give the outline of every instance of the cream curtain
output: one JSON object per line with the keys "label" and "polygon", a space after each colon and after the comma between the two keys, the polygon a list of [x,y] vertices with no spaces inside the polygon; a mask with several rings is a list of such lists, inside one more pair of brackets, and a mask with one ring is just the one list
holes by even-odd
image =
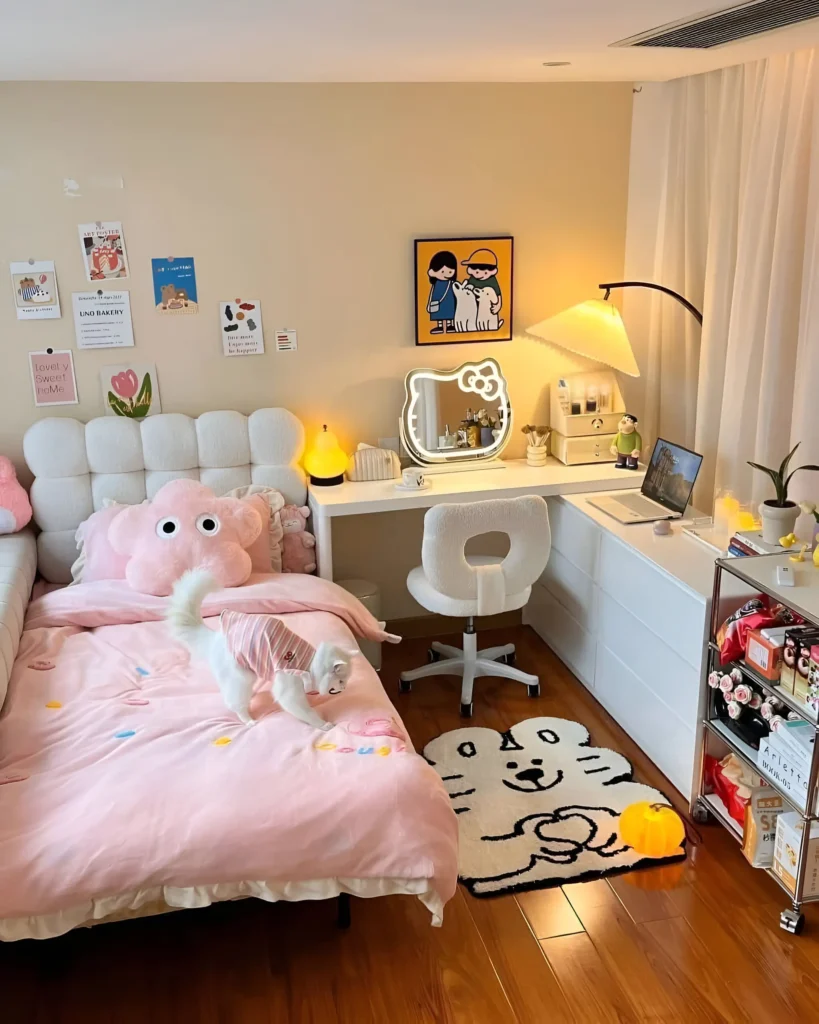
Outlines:
{"label": "cream curtain", "polygon": [[[771,496],[769,480],[746,465],[748,459],[775,466],[797,441],[802,441],[797,461],[819,463],[819,62],[815,51],[803,51],[655,86],[647,102],[635,95],[635,137],[632,149],[632,176],[642,183],[655,176],[656,189],[631,187],[627,271],[640,271],[684,294],[705,312],[704,330],[677,303],[634,290],[624,302],[625,319],[642,368],[643,435],[678,440],[707,456],[694,498],[699,507],[710,508],[715,490],[730,490],[742,499],[758,501]],[[819,474],[805,473],[795,479],[792,497],[819,499]],[[645,203],[654,201],[655,215],[648,219]]]}

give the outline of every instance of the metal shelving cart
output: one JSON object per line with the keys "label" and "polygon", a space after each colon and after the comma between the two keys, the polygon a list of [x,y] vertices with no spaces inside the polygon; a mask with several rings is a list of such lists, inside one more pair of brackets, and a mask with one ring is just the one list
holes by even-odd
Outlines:
{"label": "metal shelving cart", "polygon": [[[804,808],[800,807],[794,796],[757,768],[757,750],[731,730],[715,712],[718,692],[708,685],[708,676],[714,670],[724,673],[737,666],[750,684],[767,696],[773,696],[787,709],[819,731],[816,716],[806,704],[764,677],[743,660],[721,664],[715,635],[724,618],[744,602],[735,595],[727,603],[723,588],[724,574],[734,577],[729,588],[733,595],[748,586],[747,596],[765,594],[796,612],[809,625],[819,626],[819,571],[808,557],[804,563],[794,564],[787,553],[720,559],[716,561],[710,624],[701,690],[700,753],[698,775],[692,809],[693,818],[702,824],[713,816],[741,843],[743,836],[742,827],[732,818],[718,795],[706,791],[705,758],[711,739],[715,737],[757,773],[802,817],[803,829],[796,871],[795,889],[793,893],[772,870],[763,868],[785,892],[791,904],[780,914],[780,927],[797,936],[804,926],[803,903],[819,901],[819,895],[806,895],[804,891],[812,822],[819,821],[817,810],[817,783],[819,779],[819,743],[814,743]],[[794,587],[782,587],[777,583],[776,568],[785,564],[794,571],[795,583]]]}

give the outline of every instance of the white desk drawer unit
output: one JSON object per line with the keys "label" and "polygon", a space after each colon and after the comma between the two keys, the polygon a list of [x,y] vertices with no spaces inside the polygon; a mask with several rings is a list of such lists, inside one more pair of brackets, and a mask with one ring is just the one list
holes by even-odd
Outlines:
{"label": "white desk drawer unit", "polygon": [[683,535],[675,526],[671,537],[654,536],[652,524],[624,525],[589,505],[586,497],[549,497],[553,555],[524,612],[525,619],[687,798],[691,795],[695,763],[699,691],[704,637],[710,606],[714,556],[706,547]]}
{"label": "white desk drawer unit", "polygon": [[593,578],[574,565],[557,549],[553,547],[546,568],[539,581],[566,610],[577,623],[587,631],[595,630],[597,614],[597,586]]}

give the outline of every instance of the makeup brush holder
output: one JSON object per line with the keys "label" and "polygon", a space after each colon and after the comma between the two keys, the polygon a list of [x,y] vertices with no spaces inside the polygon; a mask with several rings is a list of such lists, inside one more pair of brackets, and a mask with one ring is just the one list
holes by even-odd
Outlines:
{"label": "makeup brush holder", "polygon": [[545,445],[539,446],[527,445],[527,453],[526,457],[528,466],[538,467],[542,467],[546,465],[548,456],[548,450]]}

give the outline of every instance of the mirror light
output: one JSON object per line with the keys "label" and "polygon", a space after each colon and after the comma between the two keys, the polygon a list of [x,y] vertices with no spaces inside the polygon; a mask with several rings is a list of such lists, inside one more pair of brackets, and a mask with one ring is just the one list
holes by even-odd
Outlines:
{"label": "mirror light", "polygon": [[[449,463],[483,462],[496,459],[508,444],[512,428],[512,411],[509,401],[507,383],[497,362],[490,357],[480,362],[468,362],[453,370],[415,369],[408,374],[405,381],[406,396],[400,423],[401,441],[415,462],[422,465],[441,465]],[[456,382],[465,398],[475,395],[469,403],[478,408],[497,405],[498,423],[491,445],[475,448],[430,448],[426,442],[421,421],[425,414],[424,401],[427,397],[429,385],[436,383]]]}

